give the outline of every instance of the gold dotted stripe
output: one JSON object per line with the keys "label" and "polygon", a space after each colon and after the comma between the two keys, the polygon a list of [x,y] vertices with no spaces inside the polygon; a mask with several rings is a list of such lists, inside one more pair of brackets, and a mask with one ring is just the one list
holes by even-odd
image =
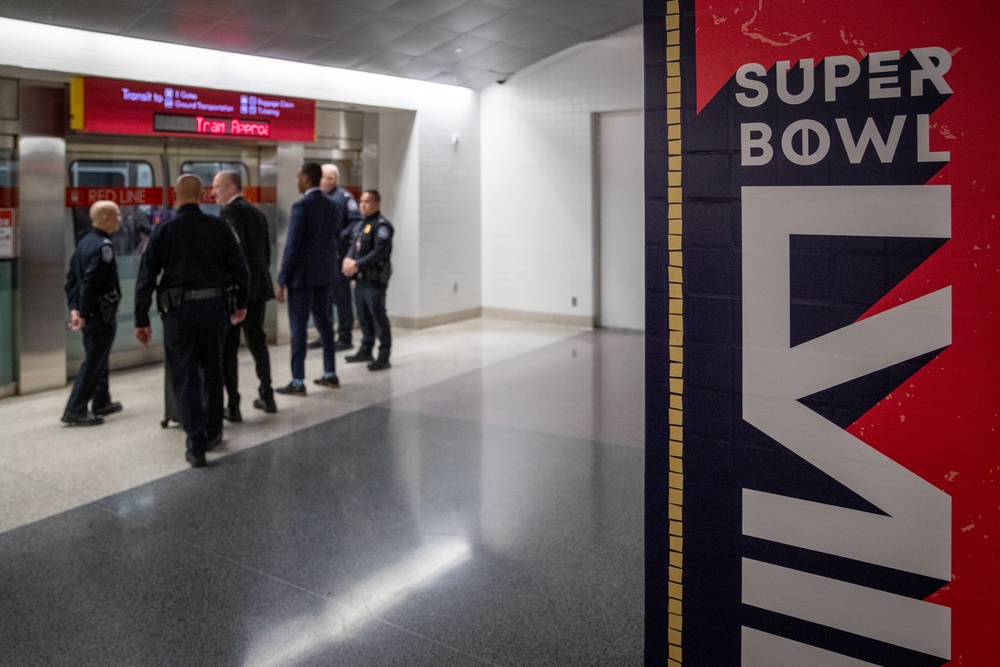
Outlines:
{"label": "gold dotted stripe", "polygon": [[681,140],[680,10],[678,0],[667,0],[666,5],[666,44],[667,90],[666,119],[668,146],[668,180],[669,315],[670,394],[669,417],[670,426],[669,521],[670,544],[668,630],[669,654],[668,666],[682,667],[683,537],[683,310]]}

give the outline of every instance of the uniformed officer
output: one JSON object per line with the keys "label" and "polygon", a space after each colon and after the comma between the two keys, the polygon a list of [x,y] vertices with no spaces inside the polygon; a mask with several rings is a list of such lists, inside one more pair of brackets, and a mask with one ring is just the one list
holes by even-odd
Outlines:
{"label": "uniformed officer", "polygon": [[[223,351],[228,325],[238,323],[245,319],[249,273],[238,239],[230,226],[217,217],[206,215],[199,208],[203,186],[197,176],[186,174],[178,178],[174,187],[177,216],[154,229],[142,258],[136,286],[135,336],[141,344],[147,345],[152,334],[148,314],[155,288],[163,323],[166,358],[187,438],[186,460],[194,467],[205,467],[205,452],[221,442],[223,403]],[[232,313],[227,293],[232,297]]]}
{"label": "uniformed officer", "polygon": [[[392,272],[390,257],[394,230],[391,224],[380,212],[380,195],[377,190],[365,190],[360,201],[360,208],[364,217],[362,225],[347,256],[342,263],[342,271],[345,276],[357,278],[355,293],[362,333],[361,346],[356,354],[344,358],[349,363],[368,361],[368,370],[375,371],[390,368],[391,332],[385,306],[387,286]],[[379,341],[378,357],[374,359],[372,352],[376,336]]]}
{"label": "uniformed officer", "polygon": [[[320,183],[321,190],[335,203],[342,208],[344,215],[344,224],[338,247],[340,259],[346,257],[352,242],[363,221],[363,217],[353,195],[348,190],[339,186],[340,172],[336,164],[328,163],[321,165],[322,177]],[[337,341],[335,347],[337,351],[352,349],[352,338],[354,322],[354,307],[351,288],[351,279],[339,273],[333,291],[333,304],[337,312]],[[321,346],[321,340],[310,344],[310,348],[317,348]]]}
{"label": "uniformed officer", "polygon": [[121,293],[114,250],[110,236],[119,229],[121,218],[119,207],[113,201],[101,200],[90,206],[91,231],[80,240],[72,257],[66,279],[65,290],[70,311],[69,329],[76,331],[82,330],[85,356],[76,378],[62,418],[63,422],[71,426],[89,426],[103,423],[103,416],[123,410],[121,403],[110,399],[108,376],[108,361],[116,332],[118,307]]}

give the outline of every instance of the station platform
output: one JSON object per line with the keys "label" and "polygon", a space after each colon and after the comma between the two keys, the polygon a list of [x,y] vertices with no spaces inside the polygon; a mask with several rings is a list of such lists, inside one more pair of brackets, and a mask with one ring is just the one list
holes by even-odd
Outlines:
{"label": "station platform", "polygon": [[[279,413],[267,415],[250,407],[257,383],[248,351],[240,350],[243,423],[226,424],[223,446],[208,454],[208,468],[189,469],[180,427],[163,428],[163,368],[159,365],[112,373],[111,393],[126,408],[97,427],[67,428],[58,421],[70,388],[0,400],[0,665],[373,665],[642,665],[643,656],[643,542],[644,342],[643,335],[485,318],[416,331],[395,330],[391,369],[375,373],[337,357],[342,388],[331,390],[311,384],[322,368],[317,350],[307,356],[308,397],[277,396]],[[288,382],[288,346],[270,347],[275,386]]]}

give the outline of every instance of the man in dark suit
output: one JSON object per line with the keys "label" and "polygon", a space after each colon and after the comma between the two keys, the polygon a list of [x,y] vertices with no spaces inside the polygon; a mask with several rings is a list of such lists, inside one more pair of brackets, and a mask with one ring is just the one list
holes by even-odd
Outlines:
{"label": "man in dark suit", "polygon": [[[163,323],[166,357],[187,438],[186,460],[194,467],[205,467],[205,452],[221,442],[223,421],[223,350],[228,325],[238,323],[245,319],[249,273],[236,234],[222,219],[204,214],[199,208],[202,191],[201,179],[191,173],[178,177],[174,187],[177,216],[154,229],[142,258],[136,285],[135,334],[140,344],[147,345],[151,337],[149,310],[155,288]],[[228,288],[233,288],[235,310],[231,314],[227,299]]]}
{"label": "man in dark suit", "polygon": [[289,322],[291,333],[291,360],[292,380],[288,385],[277,389],[278,393],[296,396],[306,396],[304,380],[307,345],[307,328],[310,312],[322,342],[324,375],[315,380],[316,384],[330,388],[340,387],[336,373],[335,346],[330,304],[330,293],[337,278],[338,262],[338,241],[344,222],[342,209],[325,196],[319,186],[322,173],[320,165],[312,162],[303,165],[297,175],[298,188],[303,197],[292,206],[285,248],[275,291],[276,300],[283,303],[287,297]]}
{"label": "man in dark suit", "polygon": [[275,296],[269,269],[271,254],[267,219],[261,211],[242,196],[242,180],[239,173],[232,171],[220,171],[213,178],[212,191],[216,204],[222,206],[220,217],[231,226],[239,238],[250,273],[246,319],[241,323],[229,326],[226,341],[224,359],[225,384],[228,401],[222,416],[232,422],[242,421],[238,383],[237,354],[240,342],[241,330],[245,333],[248,347],[254,359],[256,374],[259,380],[258,397],[253,403],[254,407],[269,413],[275,412],[269,356],[264,328],[266,302]]}

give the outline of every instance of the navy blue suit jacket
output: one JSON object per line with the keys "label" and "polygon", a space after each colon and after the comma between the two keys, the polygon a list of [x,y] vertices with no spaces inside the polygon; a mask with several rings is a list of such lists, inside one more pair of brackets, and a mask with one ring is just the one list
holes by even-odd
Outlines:
{"label": "navy blue suit jacket", "polygon": [[340,270],[338,252],[338,241],[344,223],[342,210],[319,190],[315,188],[292,206],[290,219],[282,263],[277,282],[288,288],[302,288],[334,285]]}

